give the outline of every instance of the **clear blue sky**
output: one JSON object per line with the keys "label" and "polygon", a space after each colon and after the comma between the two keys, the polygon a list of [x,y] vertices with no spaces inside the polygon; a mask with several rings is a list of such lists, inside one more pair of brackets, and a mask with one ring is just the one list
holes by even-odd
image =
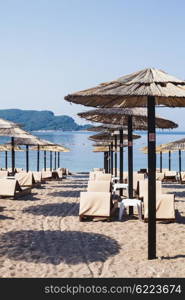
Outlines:
{"label": "clear blue sky", "polygon": [[[85,108],[76,104],[71,105],[62,99],[69,93],[97,85],[99,83],[110,80],[146,67],[154,67],[162,69],[180,78],[185,79],[185,40],[184,36],[185,22],[185,0],[179,0],[82,0],[0,0],[0,90],[1,108],[19,108],[26,109],[51,110],[58,114],[67,114],[75,117],[76,113],[81,111]],[[160,114],[179,122],[181,130],[185,129],[185,123],[184,119],[185,109],[166,109],[160,109]]]}

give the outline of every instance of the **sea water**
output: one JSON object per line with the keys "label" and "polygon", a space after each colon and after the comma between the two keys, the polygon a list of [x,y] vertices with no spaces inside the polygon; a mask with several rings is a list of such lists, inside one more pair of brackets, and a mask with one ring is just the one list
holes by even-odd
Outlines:
{"label": "sea water", "polygon": [[[31,133],[41,138],[46,139],[54,143],[61,144],[69,148],[70,148],[70,152],[64,153],[60,152],[60,166],[68,169],[75,172],[86,172],[90,171],[93,167],[103,167],[103,153],[96,153],[92,152],[94,142],[89,140],[89,136],[95,134],[91,132],[81,131],[71,131],[67,132],[57,131],[49,131],[47,132],[33,132]],[[134,141],[133,155],[134,161],[134,170],[147,167],[147,154],[144,154],[140,149],[145,146],[147,146],[147,134],[143,132],[136,132],[141,135],[141,138]],[[173,141],[184,138],[185,132],[172,132],[161,132],[157,133],[157,144],[167,143]],[[16,167],[25,169],[26,153],[24,152],[16,152],[16,157],[15,161]],[[29,150],[29,164],[30,170],[36,170],[37,164],[37,151],[33,151]],[[178,151],[171,154],[171,170],[178,170]],[[124,170],[128,170],[127,154],[127,150],[128,149],[124,148]],[[168,152],[163,155],[163,168],[168,168]],[[0,167],[4,167],[5,163],[5,156],[4,152],[0,152]],[[44,154],[42,150],[40,153],[40,168],[42,169],[44,165]],[[182,151],[182,170],[185,170],[185,153]],[[8,138],[0,137],[0,143],[4,143],[10,141]],[[50,168],[50,156],[47,151],[47,167]],[[11,154],[9,151],[8,156],[8,166],[11,167]],[[159,155],[157,155],[157,167],[159,167]],[[53,167],[54,165],[54,151],[53,153]],[[118,166],[119,164],[119,151],[118,153]],[[22,148],[26,148],[23,145]]]}

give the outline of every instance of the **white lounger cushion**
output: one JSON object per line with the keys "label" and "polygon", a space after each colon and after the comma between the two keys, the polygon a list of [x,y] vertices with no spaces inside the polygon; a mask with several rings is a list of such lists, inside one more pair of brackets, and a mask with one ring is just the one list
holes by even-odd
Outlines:
{"label": "white lounger cushion", "polygon": [[175,177],[177,173],[176,171],[165,171],[165,177]]}
{"label": "white lounger cushion", "polygon": [[95,180],[98,181],[111,181],[112,175],[110,174],[96,174],[96,176]]}
{"label": "white lounger cushion", "polygon": [[[162,194],[161,186],[161,182],[157,180],[156,185],[156,218],[159,219],[175,219],[175,214],[174,199],[174,195],[170,194]],[[139,190],[141,190],[141,197],[143,197],[144,201],[144,218],[147,219],[148,217],[148,180],[141,180],[139,183]]]}
{"label": "white lounger cushion", "polygon": [[31,172],[19,172],[21,173],[17,173],[16,172],[15,177],[18,181],[21,187],[22,186],[32,186],[35,182],[33,175],[33,173]]}
{"label": "white lounger cushion", "polygon": [[156,173],[156,180],[163,180],[164,178],[164,171],[163,173],[157,172]]}
{"label": "white lounger cushion", "polygon": [[52,172],[50,171],[42,171],[42,179],[52,178]]}
{"label": "white lounger cushion", "polygon": [[17,182],[15,179],[0,179],[0,196],[10,196],[10,197],[15,195],[16,190],[16,186]]}
{"label": "white lounger cushion", "polygon": [[42,178],[42,174],[41,171],[35,171],[34,170],[33,175],[35,182],[41,182]]}
{"label": "white lounger cushion", "polygon": [[0,173],[0,178],[6,178],[8,175],[8,171],[4,170],[1,170]]}
{"label": "white lounger cushion", "polygon": [[98,181],[94,180],[96,181],[88,181],[88,185],[87,190],[89,192],[110,192],[110,182],[108,181]]}
{"label": "white lounger cushion", "polygon": [[80,197],[80,204],[79,215],[88,216],[102,216],[109,217],[110,215],[111,194],[112,193],[96,192],[81,192]]}

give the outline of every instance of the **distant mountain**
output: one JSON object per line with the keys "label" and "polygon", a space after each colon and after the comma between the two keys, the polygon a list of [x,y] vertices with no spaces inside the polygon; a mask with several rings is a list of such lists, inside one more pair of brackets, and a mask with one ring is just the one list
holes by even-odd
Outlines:
{"label": "distant mountain", "polygon": [[33,131],[36,130],[61,130],[65,131],[84,130],[92,125],[79,125],[75,122],[73,118],[66,115],[57,116],[56,117],[52,111],[40,111],[32,110],[10,109],[6,109],[4,110],[0,110],[0,118],[1,118],[15,122],[21,124],[25,130]]}

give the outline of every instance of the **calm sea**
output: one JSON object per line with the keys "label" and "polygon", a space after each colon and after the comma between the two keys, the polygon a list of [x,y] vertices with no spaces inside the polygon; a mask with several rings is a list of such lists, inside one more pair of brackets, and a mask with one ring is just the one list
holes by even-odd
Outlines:
{"label": "calm sea", "polygon": [[[43,138],[55,143],[61,144],[71,149],[70,153],[60,153],[60,163],[61,167],[65,167],[71,170],[71,171],[80,172],[90,171],[93,167],[103,167],[103,153],[92,153],[92,144],[94,143],[87,138],[94,133],[86,132],[78,132],[74,131],[66,132],[56,131],[54,132],[32,132],[33,134],[39,136],[37,137]],[[134,142],[134,170],[147,167],[147,155],[142,153],[140,150],[143,147],[147,145],[147,135],[142,132],[138,132],[142,137]],[[179,139],[183,138],[185,136],[185,132],[173,132],[163,133],[157,134],[157,144],[165,143]],[[20,167],[25,168],[25,152],[16,152],[16,167]],[[36,151],[30,151],[29,158],[30,156],[30,170],[36,170],[36,159],[37,161]],[[174,152],[172,155],[172,170],[178,170],[178,153]],[[0,152],[0,167],[4,167],[5,156],[4,152]],[[168,154],[163,154],[163,168],[168,167]],[[127,150],[124,150],[124,170],[127,170]],[[182,151],[182,169],[185,170],[185,153]],[[40,161],[40,168],[43,168],[43,153],[41,150]],[[8,142],[8,139],[6,138],[0,137],[0,143]],[[49,167],[49,153],[47,153],[47,167]],[[8,158],[9,166],[11,166],[10,152]],[[157,155],[157,164],[159,168],[159,158]],[[54,154],[53,156],[53,166],[54,164]]]}

